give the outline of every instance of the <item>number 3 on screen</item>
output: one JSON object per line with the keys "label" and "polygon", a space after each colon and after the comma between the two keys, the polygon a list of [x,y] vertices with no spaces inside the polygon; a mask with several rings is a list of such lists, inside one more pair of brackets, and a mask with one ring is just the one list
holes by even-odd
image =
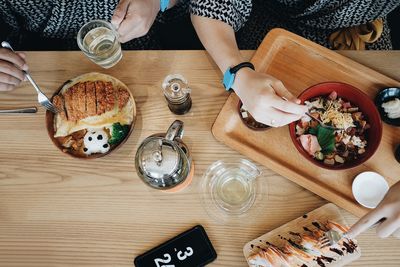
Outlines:
{"label": "number 3 on screen", "polygon": [[[181,251],[180,250],[177,254],[178,259],[181,261],[185,260],[188,256],[189,257],[193,255],[193,249],[191,247],[187,247],[185,252],[184,253]],[[182,255],[183,254],[185,255]]]}
{"label": "number 3 on screen", "polygon": [[155,262],[157,267],[175,267],[175,265],[160,265],[160,263],[170,263],[171,259],[171,257],[168,253],[164,254],[165,259],[156,258],[154,261]]}

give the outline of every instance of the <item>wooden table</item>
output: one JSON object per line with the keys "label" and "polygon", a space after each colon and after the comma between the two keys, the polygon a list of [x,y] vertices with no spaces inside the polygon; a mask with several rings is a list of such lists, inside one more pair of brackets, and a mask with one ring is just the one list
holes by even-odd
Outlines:
{"label": "wooden table", "polygon": [[[128,85],[137,101],[138,117],[134,133],[120,150],[102,159],[83,161],[65,156],[53,146],[46,132],[43,109],[34,115],[0,115],[0,266],[131,266],[135,256],[197,224],[203,224],[218,253],[218,259],[210,266],[246,266],[242,251],[243,244],[254,238],[324,204],[324,200],[262,166],[264,184],[267,188],[262,209],[257,216],[244,220],[240,223],[234,222],[224,225],[208,216],[200,201],[200,183],[203,173],[210,164],[219,159],[231,160],[242,158],[239,154],[213,139],[210,129],[227,96],[220,84],[221,74],[204,51],[153,51],[149,52],[125,52],[123,60],[112,70],[103,70],[93,64],[79,52],[31,52],[26,55],[33,75],[49,95],[67,79],[91,71],[99,71],[113,75]],[[164,132],[176,117],[185,122],[185,141],[191,149],[196,166],[196,174],[192,185],[181,193],[167,194],[150,189],[137,177],[134,167],[134,156],[139,143],[150,134]],[[363,253],[362,258],[351,266],[400,266],[400,241],[393,238],[379,240],[372,230],[358,237]],[[164,77],[171,73],[180,73],[187,77],[193,90],[193,107],[189,115],[175,116],[169,112],[162,96],[160,86]],[[343,53],[400,81],[400,52],[347,52]],[[36,105],[36,96],[32,87],[25,82],[21,87],[10,93],[0,93],[0,108]],[[348,223],[356,222],[356,217],[343,211]],[[245,55],[250,58],[252,51],[244,51]]]}

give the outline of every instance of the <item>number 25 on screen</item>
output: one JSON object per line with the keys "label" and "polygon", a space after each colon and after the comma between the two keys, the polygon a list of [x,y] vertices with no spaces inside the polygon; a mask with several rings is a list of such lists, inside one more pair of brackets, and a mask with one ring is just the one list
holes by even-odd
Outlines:
{"label": "number 25 on screen", "polygon": [[[173,264],[168,264],[169,263],[171,262],[171,258],[170,254],[166,253],[164,255],[164,259],[158,258],[157,257],[154,261],[156,265],[156,267],[175,267],[175,265]],[[179,251],[178,250],[177,257],[180,261],[181,261],[185,260],[188,256],[189,257],[193,255],[193,250],[191,247],[187,247],[185,252]],[[164,265],[166,262],[168,265]],[[163,265],[159,265],[162,264],[164,264]]]}

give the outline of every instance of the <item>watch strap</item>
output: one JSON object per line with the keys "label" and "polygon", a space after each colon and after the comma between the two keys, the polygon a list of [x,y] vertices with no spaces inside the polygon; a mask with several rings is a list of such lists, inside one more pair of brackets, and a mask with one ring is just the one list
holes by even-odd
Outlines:
{"label": "watch strap", "polygon": [[166,11],[169,5],[170,0],[160,0],[160,11],[162,12]]}
{"label": "watch strap", "polygon": [[236,74],[240,69],[245,68],[247,67],[252,69],[255,70],[255,69],[254,65],[250,62],[243,62],[231,68],[228,68],[224,74],[223,80],[223,84],[226,90],[228,91],[232,89],[232,86],[234,82]]}

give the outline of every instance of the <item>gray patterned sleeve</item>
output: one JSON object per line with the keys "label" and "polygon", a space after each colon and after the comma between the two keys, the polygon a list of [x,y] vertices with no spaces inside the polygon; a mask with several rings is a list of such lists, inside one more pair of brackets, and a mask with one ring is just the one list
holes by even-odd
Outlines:
{"label": "gray patterned sleeve", "polygon": [[21,31],[21,29],[17,18],[8,2],[4,1],[0,1],[0,41],[4,40],[10,42],[14,47],[18,49],[20,29]]}
{"label": "gray patterned sleeve", "polygon": [[235,31],[238,31],[245,23],[250,15],[252,4],[252,0],[191,0],[190,6],[190,10],[191,14],[204,17],[215,19],[222,21],[232,26]]}
{"label": "gray patterned sleeve", "polygon": [[5,41],[10,41],[9,39],[10,29],[8,25],[3,21],[2,17],[0,17],[0,26],[1,24],[0,31],[0,41],[7,40]]}
{"label": "gray patterned sleeve", "polygon": [[319,0],[310,5],[302,12],[292,15],[292,19],[295,19],[298,23],[315,28],[324,29],[330,29],[334,30],[340,28],[344,28],[367,23],[367,22],[371,22],[378,18],[382,18],[384,17],[398,6],[400,5],[400,0],[353,0],[349,1],[335,0]]}
{"label": "gray patterned sleeve", "polygon": [[19,29],[19,25],[18,25],[16,17],[12,14],[12,11],[9,5],[4,1],[0,1],[0,24],[1,22],[0,31],[0,36],[1,40],[5,40],[10,41],[10,37],[9,35],[13,32],[17,32]]}

